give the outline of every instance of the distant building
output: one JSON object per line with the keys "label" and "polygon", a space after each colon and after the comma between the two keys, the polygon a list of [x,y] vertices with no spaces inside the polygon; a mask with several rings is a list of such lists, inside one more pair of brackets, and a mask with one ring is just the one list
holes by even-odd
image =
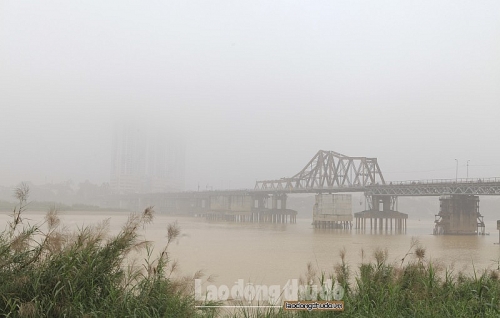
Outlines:
{"label": "distant building", "polygon": [[173,132],[165,133],[145,125],[135,125],[129,124],[117,124],[113,138],[110,186],[113,194],[170,192],[183,190],[185,175],[185,148],[182,136],[177,135]]}

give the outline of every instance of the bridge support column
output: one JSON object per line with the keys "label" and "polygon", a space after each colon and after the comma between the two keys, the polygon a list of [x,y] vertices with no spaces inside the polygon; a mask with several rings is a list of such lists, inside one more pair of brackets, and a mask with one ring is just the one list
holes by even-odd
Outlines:
{"label": "bridge support column", "polygon": [[484,227],[483,217],[479,211],[479,197],[472,195],[453,195],[449,196],[444,196],[440,197],[440,211],[435,220],[434,234],[484,234]]}
{"label": "bridge support column", "polygon": [[394,229],[400,233],[406,231],[406,220],[409,215],[396,211],[397,197],[392,196],[372,195],[374,196],[367,195],[369,206],[369,210],[362,211],[354,214],[354,216],[357,220],[357,228],[366,229],[366,219],[370,219],[370,231],[377,232],[388,232],[393,230],[393,220],[394,222]]}

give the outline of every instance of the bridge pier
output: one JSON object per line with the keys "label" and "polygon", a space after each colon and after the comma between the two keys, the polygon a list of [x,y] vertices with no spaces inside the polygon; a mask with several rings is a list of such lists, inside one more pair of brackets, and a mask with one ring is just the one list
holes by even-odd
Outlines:
{"label": "bridge pier", "polygon": [[265,209],[261,210],[246,212],[216,211],[209,211],[204,214],[206,221],[222,221],[240,223],[246,223],[250,222],[255,223],[270,223],[277,224],[296,223],[296,219],[297,211],[288,209],[280,210]]}
{"label": "bridge pier", "polygon": [[347,221],[324,221],[314,220],[313,223],[314,228],[329,229],[350,229],[353,227],[352,226],[351,222]]}
{"label": "bridge pier", "polygon": [[[367,229],[367,224],[366,220],[370,221],[369,228],[371,230],[377,230],[381,231],[384,230],[386,231],[399,230],[397,231],[406,229],[406,220],[404,217],[404,214],[401,213],[403,216],[396,215],[396,217],[389,215],[383,215],[381,218],[379,214],[375,217],[370,217],[366,215],[360,215],[356,212],[355,223],[356,229],[364,230]],[[378,212],[384,213],[382,210]]]}
{"label": "bridge pier", "polygon": [[209,204],[204,212],[200,216],[205,216],[206,220],[213,221],[221,221],[241,223],[249,222],[282,224],[289,223],[296,223],[296,219],[297,211],[286,208],[286,203],[287,195],[281,193],[275,194],[271,196],[272,202],[272,209],[266,207],[270,196],[267,194],[255,194],[251,195],[247,193],[235,192],[236,193],[218,194],[209,195]]}
{"label": "bridge pier", "polygon": [[315,204],[313,208],[313,227],[318,228],[352,229],[352,199],[350,194],[333,194],[317,194],[315,198]]}
{"label": "bridge pier", "polygon": [[277,210],[279,209],[284,210],[286,209],[286,205],[287,195],[283,193],[276,193],[272,195],[272,208],[273,210]]}
{"label": "bridge pier", "polygon": [[222,221],[238,223],[270,223],[277,224],[296,223],[296,219],[297,211],[288,209],[282,210],[273,210],[267,209],[265,210],[246,212],[215,211],[210,211],[204,214],[205,219],[208,221]]}
{"label": "bridge pier", "polygon": [[435,223],[434,234],[484,234],[485,226],[484,227],[483,217],[479,212],[479,197],[472,195],[453,195],[449,196],[440,196],[440,210],[439,214],[435,216]]}
{"label": "bridge pier", "polygon": [[369,205],[370,209],[360,212],[354,214],[356,227],[357,230],[367,230],[367,218],[370,222],[369,226],[370,232],[393,232],[393,228],[396,233],[402,233],[406,231],[406,220],[408,216],[407,214],[396,211],[397,197],[393,196],[377,196],[379,195],[369,197]]}

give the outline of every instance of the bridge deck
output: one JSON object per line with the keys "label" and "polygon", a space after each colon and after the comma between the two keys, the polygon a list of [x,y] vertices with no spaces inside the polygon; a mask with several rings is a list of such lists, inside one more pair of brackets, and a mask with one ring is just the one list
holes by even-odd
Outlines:
{"label": "bridge deck", "polygon": [[289,188],[261,189],[249,190],[249,192],[260,193],[318,193],[363,192],[368,195],[410,196],[435,196],[461,194],[476,195],[500,195],[500,178],[476,179],[444,179],[426,180],[404,181],[396,181],[383,184],[378,184],[365,186],[335,187],[321,187],[307,188],[293,187]]}
{"label": "bridge deck", "polygon": [[473,179],[435,180],[412,181],[398,182],[390,182],[389,184],[381,185],[368,186],[365,193],[372,195],[410,196],[433,196],[465,194],[466,195],[500,195],[500,178],[490,178],[488,179]]}
{"label": "bridge deck", "polygon": [[[446,179],[403,181],[395,181],[384,184],[379,184],[364,186],[324,187],[304,187],[257,189],[223,190],[199,191],[191,191],[171,193],[160,193],[145,195],[152,197],[187,198],[207,198],[211,196],[222,195],[283,194],[306,193],[358,193],[362,192],[368,195],[407,196],[434,196],[464,194],[471,195],[500,195],[500,178],[476,179]],[[137,196],[144,197],[144,195],[135,195]]]}

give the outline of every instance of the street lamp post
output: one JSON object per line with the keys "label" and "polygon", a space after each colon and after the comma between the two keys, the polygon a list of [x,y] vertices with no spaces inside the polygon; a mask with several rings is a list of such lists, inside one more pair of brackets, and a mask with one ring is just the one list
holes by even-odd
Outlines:
{"label": "street lamp post", "polygon": [[456,183],[458,180],[458,159],[455,159],[456,163]]}
{"label": "street lamp post", "polygon": [[468,173],[469,167],[468,169],[469,165],[469,161],[471,160],[467,160],[467,179],[468,177]]}

